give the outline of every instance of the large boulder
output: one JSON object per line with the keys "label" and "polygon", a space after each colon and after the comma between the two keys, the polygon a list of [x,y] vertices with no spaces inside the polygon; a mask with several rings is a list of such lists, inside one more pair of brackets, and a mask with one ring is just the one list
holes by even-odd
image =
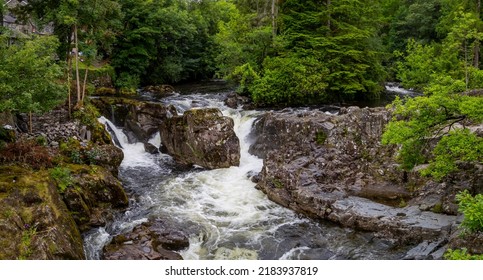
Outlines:
{"label": "large boulder", "polygon": [[[350,227],[375,232],[380,236],[390,238],[403,243],[417,243],[427,240],[447,240],[454,230],[458,220],[454,198],[455,193],[464,189],[477,190],[481,172],[462,176],[453,176],[446,182],[434,182],[426,178],[422,178],[417,172],[406,172],[400,169],[394,158],[397,153],[397,146],[381,146],[380,139],[386,125],[392,116],[385,108],[366,108],[350,107],[341,109],[338,115],[327,114],[318,110],[300,111],[286,111],[267,113],[258,120],[253,133],[256,140],[249,151],[264,158],[264,166],[259,176],[258,188],[267,194],[270,199],[284,206],[312,217],[328,220]],[[467,168],[473,172],[476,168]]]}
{"label": "large boulder", "polygon": [[171,118],[162,123],[160,127],[161,142],[168,153],[176,159],[180,163],[189,165],[194,164],[210,169],[225,168],[232,166],[238,166],[240,159],[240,146],[239,141],[233,129],[234,123],[231,118],[223,116],[219,109],[211,108],[203,109],[192,109],[187,111],[181,116]]}

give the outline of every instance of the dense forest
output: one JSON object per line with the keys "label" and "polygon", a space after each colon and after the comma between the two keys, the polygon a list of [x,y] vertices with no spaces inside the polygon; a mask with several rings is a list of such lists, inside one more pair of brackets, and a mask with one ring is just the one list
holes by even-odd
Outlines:
{"label": "dense forest", "polygon": [[[169,84],[211,78],[225,78],[237,83],[239,93],[249,95],[258,105],[299,105],[357,99],[374,99],[380,97],[385,81],[400,81],[405,87],[426,91],[438,91],[438,87],[450,87],[453,92],[482,87],[483,75],[480,69],[481,42],[483,34],[480,0],[466,1],[434,0],[429,1],[387,0],[358,1],[354,0],[297,1],[287,0],[198,0],[156,0],[152,1],[130,0],[30,0],[26,6],[19,6],[12,11],[19,20],[35,22],[37,26],[53,25],[53,32],[58,44],[55,48],[57,64],[75,68],[74,80],[83,81],[84,72],[98,68],[112,69],[115,88],[130,90],[146,85]],[[12,48],[33,48],[22,40]],[[80,49],[82,63],[78,63],[73,50]],[[8,101],[7,95],[2,94],[2,103]],[[8,29],[4,28],[3,37],[8,37]],[[2,65],[9,62],[3,54]],[[3,44],[2,53],[10,51]],[[46,39],[31,37],[33,41]]]}

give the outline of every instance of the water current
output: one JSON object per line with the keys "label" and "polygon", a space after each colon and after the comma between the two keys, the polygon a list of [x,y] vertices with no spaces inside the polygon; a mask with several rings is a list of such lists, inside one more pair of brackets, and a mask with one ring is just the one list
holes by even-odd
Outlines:
{"label": "water current", "polygon": [[[271,202],[263,193],[255,188],[255,184],[250,180],[250,176],[259,172],[263,165],[263,160],[247,153],[251,142],[250,134],[254,121],[262,112],[228,108],[223,103],[223,93],[218,94],[201,94],[178,95],[161,100],[165,103],[174,105],[180,113],[194,107],[215,107],[234,120],[236,133],[241,142],[241,159],[240,166],[214,170],[206,170],[196,166],[190,169],[180,169],[169,155],[163,154],[152,155],[145,152],[142,143],[129,144],[121,128],[117,127],[110,123],[120,142],[124,153],[124,159],[120,167],[119,176],[130,197],[129,208],[116,216],[114,220],[104,227],[93,229],[84,235],[84,247],[88,259],[102,259],[102,249],[115,235],[129,231],[134,227],[154,217],[168,220],[184,230],[189,235],[190,247],[180,253],[184,259],[379,259],[398,259],[404,256],[405,250],[396,247],[389,241],[378,239],[371,233],[359,232],[321,221],[316,221],[302,217],[290,210]],[[150,142],[158,147],[161,143],[159,133],[152,137]],[[105,123],[111,122],[102,116],[99,121]]]}

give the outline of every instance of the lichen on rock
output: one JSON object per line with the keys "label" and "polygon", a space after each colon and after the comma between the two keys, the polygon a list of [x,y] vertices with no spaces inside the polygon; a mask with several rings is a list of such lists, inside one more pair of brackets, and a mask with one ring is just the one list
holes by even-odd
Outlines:
{"label": "lichen on rock", "polygon": [[195,164],[209,169],[226,168],[239,165],[240,157],[240,143],[233,129],[234,123],[231,118],[223,116],[220,110],[215,108],[208,108],[206,109],[192,109],[187,111],[181,116],[176,116],[166,120],[160,126],[161,141],[164,147],[170,155],[174,157],[179,163],[190,165]]}

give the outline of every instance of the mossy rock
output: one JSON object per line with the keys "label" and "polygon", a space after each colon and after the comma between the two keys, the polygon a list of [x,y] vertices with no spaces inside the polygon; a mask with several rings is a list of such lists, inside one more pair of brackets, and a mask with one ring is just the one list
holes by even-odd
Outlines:
{"label": "mossy rock", "polygon": [[82,239],[74,221],[58,193],[55,182],[51,180],[47,170],[33,171],[17,166],[0,166],[0,259],[84,259]]}
{"label": "mossy rock", "polygon": [[81,231],[85,231],[94,226],[104,225],[108,218],[112,216],[115,209],[122,209],[128,206],[128,198],[120,182],[106,169],[100,166],[92,165],[82,165],[70,164],[65,166],[71,171],[72,177],[72,186],[66,189],[62,196],[64,201]]}

